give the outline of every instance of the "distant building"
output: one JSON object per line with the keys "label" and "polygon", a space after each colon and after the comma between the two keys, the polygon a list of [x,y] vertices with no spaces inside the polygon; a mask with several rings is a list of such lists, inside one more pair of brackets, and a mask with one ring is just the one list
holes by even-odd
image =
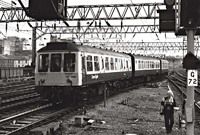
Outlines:
{"label": "distant building", "polygon": [[15,55],[18,56],[31,56],[32,55],[32,51],[30,50],[18,50],[20,51],[15,51]]}
{"label": "distant building", "polygon": [[4,55],[1,54],[0,57],[0,68],[5,68],[14,67],[14,57],[12,57]]}
{"label": "distant building", "polygon": [[14,65],[14,67],[20,67],[31,66],[32,58],[29,56],[15,56]]}
{"label": "distant building", "polygon": [[1,54],[6,55],[17,55],[16,52],[24,51],[23,50],[24,42],[28,41],[24,38],[19,38],[14,36],[10,36],[12,37],[8,37],[1,40],[3,41],[0,41],[0,48],[2,45],[2,53],[0,52]]}
{"label": "distant building", "polygon": [[31,64],[32,60],[30,56],[20,56],[4,55],[0,55],[0,68],[16,67],[20,67],[31,66]]}

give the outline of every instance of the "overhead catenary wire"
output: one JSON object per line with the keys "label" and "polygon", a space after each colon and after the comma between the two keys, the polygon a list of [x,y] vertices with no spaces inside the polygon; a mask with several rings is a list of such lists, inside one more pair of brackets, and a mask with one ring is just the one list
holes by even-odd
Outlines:
{"label": "overhead catenary wire", "polygon": [[[140,21],[144,24],[142,25],[145,25],[146,22],[146,24],[148,24],[146,20],[145,21],[145,23],[144,23],[144,20],[142,20]],[[161,41],[160,40],[159,37],[156,33],[157,40]],[[153,39],[152,35],[150,33],[150,37]],[[133,4],[134,4],[132,0],[129,1]],[[135,35],[131,38],[133,39],[133,38]],[[140,12],[139,13],[140,15]]]}
{"label": "overhead catenary wire", "polygon": [[0,0],[0,4],[1,6],[6,8],[7,7],[11,7],[11,3],[6,2],[2,0]]}

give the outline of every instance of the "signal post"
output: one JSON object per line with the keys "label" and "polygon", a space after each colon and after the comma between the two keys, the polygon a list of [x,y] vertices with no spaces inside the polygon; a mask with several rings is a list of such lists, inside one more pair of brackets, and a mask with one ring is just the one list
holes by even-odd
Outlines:
{"label": "signal post", "polygon": [[[181,7],[180,14],[180,26],[183,26],[186,32],[187,36],[187,54],[191,53],[189,54],[191,55],[186,55],[184,59],[190,61],[189,63],[183,61],[183,68],[184,66],[187,70],[187,99],[185,108],[186,112],[186,120],[187,124],[186,127],[187,127],[186,131],[186,135],[194,135],[195,116],[194,97],[194,86],[198,86],[198,76],[199,60],[194,55],[194,36],[198,26],[200,26],[200,14],[199,10],[200,6],[200,1],[198,0],[181,0],[181,4],[180,9]],[[187,58],[186,59],[187,56],[192,56]]]}
{"label": "signal post", "polygon": [[[186,135],[194,135],[194,128],[195,118],[194,101],[194,87],[195,85],[193,83],[194,80],[190,81],[189,78],[190,80],[191,71],[189,68],[187,71],[187,99],[185,107],[186,113],[185,112],[186,116],[186,123],[187,121],[186,127],[187,131],[186,129]],[[187,50],[188,54],[190,52],[194,54],[194,30],[188,30],[186,31],[187,35]]]}
{"label": "signal post", "polygon": [[186,135],[194,135],[195,116],[194,98],[194,86],[198,86],[198,70],[200,62],[198,58],[193,54],[194,52],[194,34],[195,30],[187,30],[187,53],[183,60],[183,68],[185,68],[187,72],[187,99],[185,107],[186,120],[187,124],[186,125],[187,129],[186,131]]}

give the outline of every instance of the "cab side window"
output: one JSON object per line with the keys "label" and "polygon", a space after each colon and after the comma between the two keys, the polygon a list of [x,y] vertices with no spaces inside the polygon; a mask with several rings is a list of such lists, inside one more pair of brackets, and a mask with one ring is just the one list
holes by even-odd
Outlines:
{"label": "cab side window", "polygon": [[49,67],[49,54],[41,54],[40,53],[39,58],[38,71],[41,72],[47,72]]}

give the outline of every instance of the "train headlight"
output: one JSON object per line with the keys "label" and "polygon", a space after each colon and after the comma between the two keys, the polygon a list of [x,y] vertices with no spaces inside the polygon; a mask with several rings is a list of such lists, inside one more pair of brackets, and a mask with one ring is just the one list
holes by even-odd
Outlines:
{"label": "train headlight", "polygon": [[71,83],[72,85],[72,80],[68,78],[67,81],[67,83]]}
{"label": "train headlight", "polygon": [[66,82],[70,84],[71,87],[72,85],[72,80],[68,78],[66,81],[68,81]]}
{"label": "train headlight", "polygon": [[45,79],[43,78],[39,80],[41,81],[39,82],[44,83],[45,81]]}

